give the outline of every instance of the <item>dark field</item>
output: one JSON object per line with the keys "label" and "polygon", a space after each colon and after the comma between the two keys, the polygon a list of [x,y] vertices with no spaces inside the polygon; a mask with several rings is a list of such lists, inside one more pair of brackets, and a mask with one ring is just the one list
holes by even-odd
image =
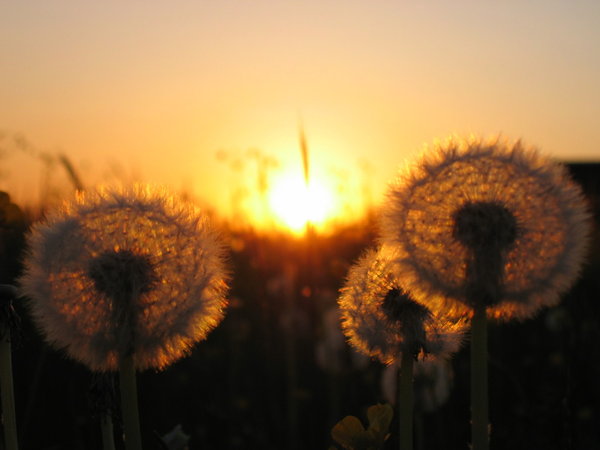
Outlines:
{"label": "dark field", "polygon": [[[231,244],[230,263],[232,275],[231,302],[225,319],[189,356],[161,372],[144,372],[137,377],[144,449],[161,448],[157,438],[179,424],[190,437],[190,449],[325,449],[334,444],[329,432],[334,424],[348,414],[364,419],[367,406],[388,402],[381,391],[383,365],[358,357],[340,339],[336,317],[337,295],[350,264],[375,241],[375,220],[367,220],[324,236],[309,232],[303,239],[251,231],[225,231]],[[491,449],[600,449],[600,240],[596,229],[582,278],[556,308],[544,311],[534,319],[522,323],[492,324],[489,331],[490,419],[492,424]],[[21,449],[101,449],[100,428],[93,386],[111,379],[99,377],[45,345],[31,324],[24,303],[15,304],[21,320],[13,352],[18,425]],[[417,403],[415,449],[467,449],[469,440],[469,343],[452,359],[448,395],[437,409],[426,411]],[[600,164],[570,165],[574,176],[585,188],[598,224]],[[19,239],[12,234],[4,253],[4,282],[9,282],[18,270]],[[386,448],[397,448],[397,425],[394,419]],[[415,385],[417,399],[424,384]]]}

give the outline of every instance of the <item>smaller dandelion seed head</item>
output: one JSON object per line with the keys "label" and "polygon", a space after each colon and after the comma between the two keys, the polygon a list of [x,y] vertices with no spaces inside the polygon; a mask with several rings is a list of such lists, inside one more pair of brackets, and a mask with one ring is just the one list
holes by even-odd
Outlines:
{"label": "smaller dandelion seed head", "polygon": [[517,221],[513,213],[503,205],[497,202],[481,201],[476,202],[467,202],[456,211],[454,215],[454,226],[453,233],[455,238],[464,245],[474,250],[489,248],[501,250],[507,249],[510,245],[514,243],[518,233],[518,226]]}
{"label": "smaller dandelion seed head", "polygon": [[88,273],[89,277],[93,280],[95,288],[100,292],[106,295],[111,299],[115,301],[124,296],[131,298],[132,295],[140,295],[149,292],[156,281],[156,274],[153,266],[148,256],[141,254],[137,254],[129,250],[119,250],[115,251],[107,251],[92,259],[89,264]]}
{"label": "smaller dandelion seed head", "polygon": [[452,322],[418,302],[404,288],[401,282],[392,273],[392,263],[387,252],[370,250],[350,269],[347,281],[338,300],[342,315],[342,328],[351,345],[366,354],[377,358],[387,364],[394,362],[404,351],[415,356],[428,354],[433,357],[445,358],[459,349],[464,327],[462,323]]}

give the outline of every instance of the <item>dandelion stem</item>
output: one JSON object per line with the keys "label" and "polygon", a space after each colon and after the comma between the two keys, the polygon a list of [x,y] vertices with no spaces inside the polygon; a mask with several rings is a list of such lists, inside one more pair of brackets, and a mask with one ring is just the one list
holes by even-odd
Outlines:
{"label": "dandelion stem", "polygon": [[486,309],[484,305],[475,306],[474,316],[472,320],[471,331],[471,406],[472,422],[471,426],[472,444],[472,450],[487,450],[489,446],[488,423],[488,388],[487,353],[487,326]]}
{"label": "dandelion stem", "polygon": [[413,367],[414,357],[410,352],[406,351],[402,353],[399,379],[398,398],[399,430],[399,446],[400,450],[413,450]]}
{"label": "dandelion stem", "polygon": [[121,404],[124,427],[125,441],[125,446],[126,450],[142,450],[138,407],[136,377],[136,373],[133,358],[133,353],[120,357],[119,366],[119,377],[121,400]]}
{"label": "dandelion stem", "polygon": [[108,411],[101,419],[101,426],[102,436],[103,450],[115,450],[114,437],[114,431],[112,417]]}
{"label": "dandelion stem", "polygon": [[15,405],[13,383],[11,345],[10,338],[10,331],[7,326],[4,331],[4,335],[0,340],[0,384],[2,407],[2,417],[4,426],[5,446],[7,450],[18,450],[18,444]]}

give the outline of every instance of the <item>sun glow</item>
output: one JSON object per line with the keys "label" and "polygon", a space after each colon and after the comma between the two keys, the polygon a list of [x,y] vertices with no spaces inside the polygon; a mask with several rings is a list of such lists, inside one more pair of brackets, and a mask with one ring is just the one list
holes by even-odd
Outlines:
{"label": "sun glow", "polygon": [[301,177],[282,177],[274,182],[270,190],[269,203],[275,217],[280,223],[295,233],[301,233],[309,223],[321,228],[334,213],[334,201],[332,191],[317,180],[311,180],[307,186]]}

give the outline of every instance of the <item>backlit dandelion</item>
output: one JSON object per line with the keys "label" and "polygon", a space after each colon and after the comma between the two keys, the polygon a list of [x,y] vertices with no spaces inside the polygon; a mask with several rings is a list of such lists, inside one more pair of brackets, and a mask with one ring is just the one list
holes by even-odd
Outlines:
{"label": "backlit dandelion", "polygon": [[142,446],[137,399],[136,369],[163,368],[186,354],[194,343],[205,338],[223,317],[226,287],[222,248],[205,218],[189,205],[183,205],[162,191],[137,186],[131,189],[115,190],[100,190],[90,194],[81,194],[32,229],[29,239],[29,250],[21,283],[23,292],[31,298],[31,309],[35,320],[51,344],[64,349],[71,356],[97,371],[118,370],[126,450],[141,450]]}
{"label": "backlit dandelion", "polygon": [[486,143],[479,140],[451,140],[427,154],[417,163],[403,172],[389,191],[387,208],[382,219],[382,242],[397,251],[394,267],[398,276],[405,280],[409,289],[435,310],[443,310],[462,317],[471,316],[471,383],[472,449],[485,450],[489,447],[487,384],[487,316],[501,319],[526,318],[545,306],[553,305],[579,274],[589,233],[589,214],[580,188],[571,181],[564,167],[517,143],[511,146],[497,141]]}
{"label": "backlit dandelion", "polygon": [[70,356],[99,371],[116,370],[120,356],[132,354],[136,369],[163,368],[188,353],[194,343],[203,339],[219,322],[224,314],[226,286],[222,247],[204,217],[191,206],[181,204],[160,190],[138,187],[125,190],[103,190],[79,196],[34,227],[29,238],[29,253],[26,259],[26,272],[21,281],[23,291],[31,300],[30,305],[35,320],[50,343],[56,347],[65,349]]}
{"label": "backlit dandelion", "polygon": [[463,322],[459,321],[450,321],[434,313],[422,304],[415,301],[394,274],[392,261],[385,251],[368,250],[350,270],[347,281],[341,292],[339,303],[342,313],[342,328],[350,343],[363,353],[376,358],[386,364],[398,361],[402,353],[406,352],[415,357],[423,358],[427,355],[444,358],[457,351],[461,343]]}
{"label": "backlit dandelion", "polygon": [[500,319],[527,318],[543,307],[555,304],[579,273],[584,255],[589,227],[588,214],[581,190],[570,179],[564,167],[517,143],[512,146],[499,141],[464,140],[454,139],[429,151],[418,161],[401,172],[397,180],[389,189],[388,200],[382,222],[382,241],[397,250],[396,268],[409,289],[425,299],[443,300],[441,306],[460,314],[472,314],[474,301],[485,304],[488,316]]}
{"label": "backlit dandelion", "polygon": [[370,250],[350,269],[347,282],[342,291],[339,302],[342,313],[342,327],[351,344],[364,353],[377,358],[387,364],[398,362],[400,367],[398,396],[400,448],[410,450],[412,446],[413,426],[412,422],[413,406],[413,363],[418,357],[422,359],[427,355],[443,358],[458,350],[461,342],[463,322],[457,320],[451,321],[437,312],[433,312],[421,303],[415,301],[392,271],[393,261],[388,254],[388,249],[383,248],[378,251]]}

